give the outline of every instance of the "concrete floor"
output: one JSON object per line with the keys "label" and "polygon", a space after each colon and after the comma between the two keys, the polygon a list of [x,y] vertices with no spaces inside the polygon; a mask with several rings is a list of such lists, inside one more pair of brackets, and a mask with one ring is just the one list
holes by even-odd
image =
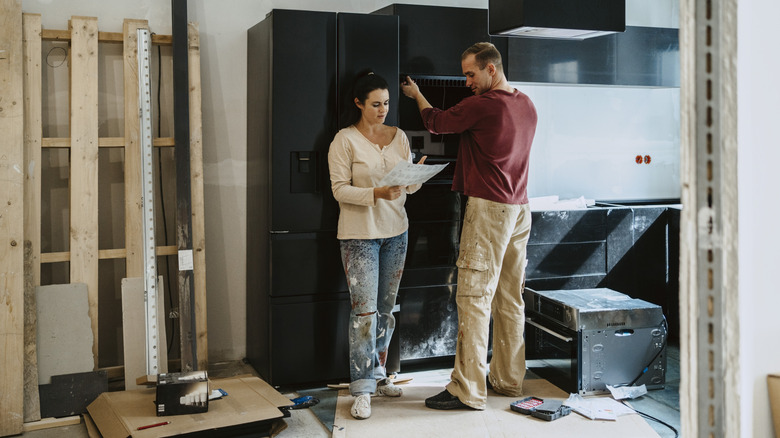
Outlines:
{"label": "concrete floor", "polygon": [[[279,434],[277,438],[326,438],[331,436],[335,416],[338,391],[324,387],[299,389],[279,388],[280,392],[289,398],[305,395],[312,395],[321,401],[315,406],[308,409],[291,411],[291,417],[285,420],[288,427]],[[664,389],[650,391],[644,396],[630,402],[632,407],[639,412],[656,418],[680,431],[679,400],[680,369],[679,364],[679,346],[670,344],[667,349],[667,367],[666,384]],[[88,436],[84,422],[80,424],[22,433],[24,438],[59,438],[63,437],[84,438]],[[221,378],[242,375],[258,375],[251,366],[240,361],[212,364],[209,371],[210,378]],[[424,382],[445,384],[449,378],[450,369],[432,369],[409,372],[402,375],[413,377],[417,383]],[[658,422],[645,418],[661,438],[679,436],[668,427]]]}

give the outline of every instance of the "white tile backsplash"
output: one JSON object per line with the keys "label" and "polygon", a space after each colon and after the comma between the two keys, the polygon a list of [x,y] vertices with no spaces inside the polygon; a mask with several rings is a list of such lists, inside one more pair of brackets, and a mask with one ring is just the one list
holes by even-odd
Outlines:
{"label": "white tile backsplash", "polygon": [[[557,195],[562,199],[583,197],[605,201],[625,201],[680,198],[680,143],[679,88],[598,87],[594,86],[567,86],[512,83],[515,87],[528,95],[536,105],[539,121],[532,149],[528,190],[531,197]],[[643,158],[642,164],[635,163],[637,154]],[[650,164],[643,163],[645,155],[650,156]]]}

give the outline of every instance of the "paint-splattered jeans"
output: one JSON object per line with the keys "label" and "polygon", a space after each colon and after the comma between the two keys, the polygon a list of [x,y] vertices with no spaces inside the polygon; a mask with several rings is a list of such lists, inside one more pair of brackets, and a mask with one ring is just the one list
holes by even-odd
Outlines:
{"label": "paint-splattered jeans", "polygon": [[495,391],[507,396],[519,397],[522,393],[522,386],[526,370],[524,332],[524,302],[522,296],[525,274],[526,248],[531,228],[531,214],[528,204],[520,205],[503,204],[469,196],[465,214],[458,262],[458,282],[456,298],[459,323],[455,364],[447,390],[465,404],[476,409],[485,409],[487,397],[486,377],[490,319],[493,318],[493,351],[489,378]]}
{"label": "paint-splattered jeans", "polygon": [[351,309],[349,325],[350,372],[351,379],[350,394],[355,395],[375,393],[377,385],[377,379],[387,377],[385,367],[389,343],[395,327],[395,319],[392,314],[403,270],[407,250],[408,232],[391,238],[377,239],[353,239],[340,241],[341,253],[351,299]]}

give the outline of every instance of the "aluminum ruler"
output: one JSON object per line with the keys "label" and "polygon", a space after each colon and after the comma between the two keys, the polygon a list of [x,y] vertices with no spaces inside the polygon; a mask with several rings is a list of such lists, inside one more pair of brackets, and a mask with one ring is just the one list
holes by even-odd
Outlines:
{"label": "aluminum ruler", "polygon": [[144,290],[146,333],[146,353],[147,375],[155,375],[159,373],[159,346],[158,331],[156,253],[154,203],[153,164],[153,143],[151,93],[151,57],[151,37],[148,29],[137,29],[137,48],[139,89],[140,145],[142,177],[143,232],[144,246],[143,252],[144,258]]}

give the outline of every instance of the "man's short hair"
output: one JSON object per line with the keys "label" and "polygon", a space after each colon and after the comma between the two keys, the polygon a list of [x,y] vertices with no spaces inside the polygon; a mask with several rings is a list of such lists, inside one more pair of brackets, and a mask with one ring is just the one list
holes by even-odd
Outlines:
{"label": "man's short hair", "polygon": [[498,71],[503,72],[502,61],[501,55],[497,48],[492,43],[486,42],[479,42],[466,49],[463,53],[461,59],[462,60],[466,59],[471,54],[475,55],[475,60],[478,67],[482,70],[490,63],[494,64]]}

